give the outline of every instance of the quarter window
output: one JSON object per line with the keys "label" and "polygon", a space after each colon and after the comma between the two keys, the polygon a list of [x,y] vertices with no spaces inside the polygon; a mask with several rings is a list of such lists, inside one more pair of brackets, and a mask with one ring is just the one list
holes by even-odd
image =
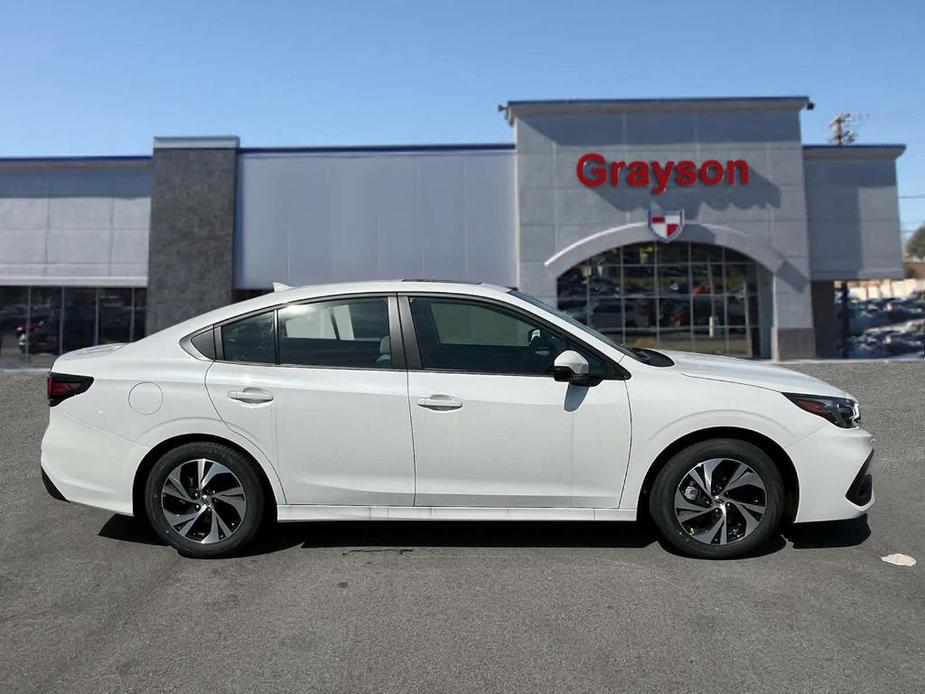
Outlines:
{"label": "quarter window", "polygon": [[221,331],[222,335],[223,357],[224,361],[275,364],[274,328],[273,311],[269,311],[264,313],[248,317],[223,326]]}
{"label": "quarter window", "polygon": [[388,368],[392,366],[387,298],[366,298],[351,300],[339,300],[289,306],[279,309],[279,340],[280,362],[284,364],[333,367]]}
{"label": "quarter window", "polygon": [[[428,369],[505,374],[548,375],[552,373],[553,362],[559,353],[575,346],[559,333],[540,323],[499,307],[480,302],[432,297],[413,297],[410,301],[413,321],[423,368]],[[592,372],[602,374],[604,370],[603,363],[597,358],[582,351],[589,360]]]}

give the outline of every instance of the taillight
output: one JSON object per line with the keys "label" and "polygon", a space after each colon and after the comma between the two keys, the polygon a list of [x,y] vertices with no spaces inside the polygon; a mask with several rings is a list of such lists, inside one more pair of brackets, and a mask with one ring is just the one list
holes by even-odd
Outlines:
{"label": "taillight", "polygon": [[47,395],[49,407],[53,407],[66,399],[84,392],[89,389],[94,380],[92,377],[63,374],[50,372],[47,379]]}

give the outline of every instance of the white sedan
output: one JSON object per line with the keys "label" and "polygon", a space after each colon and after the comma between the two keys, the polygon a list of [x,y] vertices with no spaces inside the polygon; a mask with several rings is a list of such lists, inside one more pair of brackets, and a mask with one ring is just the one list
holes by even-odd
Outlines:
{"label": "white sedan", "polygon": [[49,424],[42,443],[42,477],[53,496],[127,515],[145,516],[159,535],[185,556],[224,557],[245,547],[266,520],[634,520],[648,515],[666,542],[692,556],[719,558],[752,553],[778,531],[779,524],[860,517],[874,502],[870,476],[873,438],[859,426],[858,403],[848,394],[817,379],[766,364],[720,357],[626,348],[526,294],[493,285],[395,280],[286,289],[207,313],[131,344],[94,347],[60,356],[48,378]]}

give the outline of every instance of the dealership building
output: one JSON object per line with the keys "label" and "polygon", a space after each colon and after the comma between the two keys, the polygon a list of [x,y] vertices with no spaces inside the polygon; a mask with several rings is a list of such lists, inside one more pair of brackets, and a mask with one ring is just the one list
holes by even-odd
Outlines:
{"label": "dealership building", "polygon": [[99,343],[129,341],[210,309],[269,290],[274,282],[296,285],[385,278],[431,278],[488,282],[520,288],[628,344],[753,357],[787,359],[834,355],[837,336],[834,289],[843,280],[903,278],[895,165],[903,145],[803,145],[799,114],[813,105],[806,96],[692,99],[514,101],[499,109],[512,128],[512,143],[354,147],[243,148],[236,137],[158,137],[150,155],[0,159],[0,365],[49,362],[56,353]]}

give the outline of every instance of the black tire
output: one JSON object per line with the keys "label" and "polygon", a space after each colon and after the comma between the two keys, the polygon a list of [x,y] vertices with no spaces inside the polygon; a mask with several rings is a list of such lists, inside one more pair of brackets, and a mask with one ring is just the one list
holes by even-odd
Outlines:
{"label": "black tire", "polygon": [[[253,462],[238,451],[228,446],[211,442],[192,442],[177,447],[164,454],[152,467],[145,484],[145,510],[150,523],[157,535],[184,556],[199,558],[220,558],[235,554],[252,541],[259,531],[265,514],[266,496],[258,473]],[[190,465],[194,466],[200,458],[220,464],[233,474],[242,489],[245,502],[243,518],[237,512],[238,507],[219,501],[222,485],[235,487],[231,475],[219,473],[207,484],[202,486],[206,494],[211,493],[210,484],[218,485],[214,500],[209,500],[210,507],[203,510],[203,517],[189,531],[190,538],[178,532],[186,525],[174,526],[168,521],[163,504],[181,504],[170,508],[177,514],[198,512],[204,504],[194,504],[178,499],[176,494],[165,495],[163,491],[169,475],[181,465],[185,481],[189,479]],[[226,535],[219,531],[220,540],[206,542],[198,541],[197,536],[213,525],[212,516],[217,508],[221,508],[231,533]],[[193,479],[184,490],[194,501],[201,501]]]}
{"label": "black tire", "polygon": [[[725,559],[750,555],[763,546],[777,532],[784,507],[784,485],[779,469],[767,454],[755,445],[736,439],[713,439],[694,444],[675,454],[657,475],[649,496],[649,511],[651,519],[664,540],[685,555],[701,558]],[[718,476],[727,470],[734,470],[733,461],[743,463],[756,473],[764,487],[763,496],[758,486],[741,487],[736,491],[729,491],[730,495],[743,493],[756,495],[751,500],[759,504],[762,496],[766,509],[752,530],[746,530],[745,510],[740,506],[728,510],[730,532],[724,523],[711,539],[696,540],[690,524],[702,522],[703,535],[710,535],[709,529],[727,513],[726,508],[711,510],[712,515],[698,515],[685,529],[675,509],[677,491],[684,480],[690,486],[694,486],[688,475],[698,464],[715,459],[726,460],[716,469]],[[711,492],[721,489],[723,479],[715,480]],[[701,504],[709,504],[705,493],[696,500]],[[732,540],[722,545],[723,533],[727,533],[726,540]],[[750,514],[750,521],[754,522],[758,514]],[[741,533],[741,537],[734,537],[735,529]]]}

